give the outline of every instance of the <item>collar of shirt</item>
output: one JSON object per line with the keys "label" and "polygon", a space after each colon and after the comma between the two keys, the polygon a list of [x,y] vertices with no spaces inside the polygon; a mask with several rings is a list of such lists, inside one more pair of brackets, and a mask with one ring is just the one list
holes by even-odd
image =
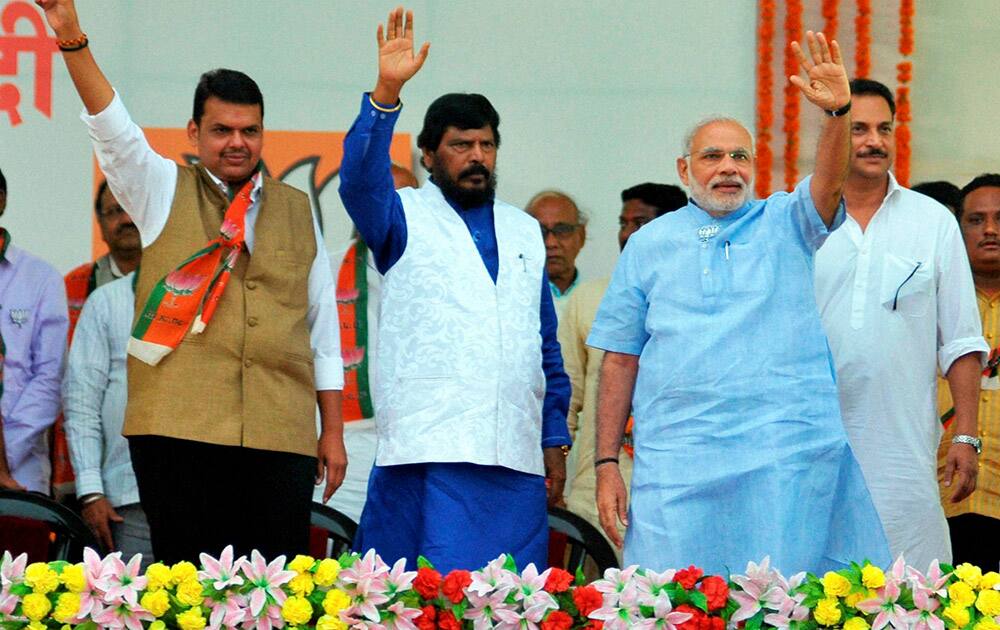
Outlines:
{"label": "collar of shirt", "polygon": [[[254,173],[252,177],[254,184],[251,193],[251,201],[254,205],[258,202],[262,189],[263,181],[263,177],[259,168]],[[230,198],[229,194],[230,188],[228,184],[217,177],[206,168],[205,171],[216,184],[224,196],[228,199]]]}
{"label": "collar of shirt", "polygon": [[579,282],[579,273],[578,269],[574,269],[574,276],[572,281],[565,291],[560,291],[557,285],[549,281],[549,285],[553,295],[556,299],[566,297],[575,289]]}
{"label": "collar of shirt", "polygon": [[723,223],[728,223],[736,220],[743,216],[752,208],[756,201],[755,199],[750,199],[742,207],[718,217],[713,216],[703,209],[692,199],[687,206],[695,218],[702,222],[711,221]]}

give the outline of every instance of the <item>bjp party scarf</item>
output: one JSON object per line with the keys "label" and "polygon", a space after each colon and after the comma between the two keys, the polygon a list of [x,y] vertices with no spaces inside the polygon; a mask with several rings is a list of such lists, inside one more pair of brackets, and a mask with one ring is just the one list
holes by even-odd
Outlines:
{"label": "bjp party scarf", "polygon": [[336,294],[338,314],[340,322],[340,337],[345,373],[345,380],[342,401],[342,415],[345,422],[374,417],[369,381],[368,319],[367,314],[369,294],[368,288],[367,245],[359,238],[346,252],[338,274]]}

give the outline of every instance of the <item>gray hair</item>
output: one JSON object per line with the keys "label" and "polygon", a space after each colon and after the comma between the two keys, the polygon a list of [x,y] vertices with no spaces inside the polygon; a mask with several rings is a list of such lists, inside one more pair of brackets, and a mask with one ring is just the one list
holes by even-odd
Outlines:
{"label": "gray hair", "polygon": [[535,194],[528,202],[525,206],[525,211],[529,214],[533,215],[533,207],[542,201],[549,199],[565,200],[573,207],[576,213],[576,220],[579,225],[586,225],[589,219],[586,213],[580,209],[578,205],[568,194],[556,189],[548,189]]}
{"label": "gray hair", "polygon": [[694,137],[697,133],[704,128],[712,124],[719,123],[729,123],[734,124],[746,130],[750,137],[751,142],[750,149],[751,154],[755,153],[754,149],[755,143],[754,136],[751,130],[738,119],[731,117],[719,115],[713,115],[699,121],[688,130],[684,137],[682,147],[682,156],[688,156],[691,152]]}

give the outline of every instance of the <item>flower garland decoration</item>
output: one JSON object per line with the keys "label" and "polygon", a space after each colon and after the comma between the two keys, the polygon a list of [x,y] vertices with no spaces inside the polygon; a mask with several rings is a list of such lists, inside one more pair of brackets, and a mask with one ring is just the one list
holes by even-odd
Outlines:
{"label": "flower garland decoration", "polygon": [[797,167],[799,143],[799,89],[787,81],[787,77],[797,74],[799,70],[798,62],[791,48],[791,43],[800,41],[802,36],[802,13],[803,9],[801,0],[786,0],[784,70],[786,79],[784,89],[783,130],[785,134],[784,163],[784,175],[786,191],[794,190],[798,177]]}
{"label": "flower garland decoration", "polygon": [[756,137],[757,143],[755,192],[758,198],[766,198],[770,192],[773,163],[773,155],[771,147],[771,129],[773,122],[773,74],[771,65],[773,56],[774,18],[776,13],[775,0],[760,0],[757,38],[758,46],[757,69],[757,88]]}
{"label": "flower garland decoration", "polygon": [[821,13],[825,21],[823,29],[823,32],[828,40],[836,39],[838,24],[838,14],[839,4],[838,0],[822,0]]}
{"label": "flower garland decoration", "polygon": [[896,115],[897,124],[895,130],[897,153],[895,164],[895,175],[901,185],[908,186],[910,177],[911,147],[911,132],[909,124],[911,120],[911,111],[909,93],[909,84],[912,78],[912,64],[908,58],[912,55],[914,48],[914,31],[913,20],[915,8],[913,0],[900,0],[899,18],[900,22],[900,31],[898,48],[903,60],[897,65],[897,80],[899,84],[896,93],[897,110]]}
{"label": "flower garland decoration", "polygon": [[856,39],[855,56],[855,78],[867,78],[870,72],[871,64],[870,50],[871,46],[871,0],[857,0],[857,10],[855,20],[855,35]]}
{"label": "flower garland decoration", "polygon": [[1000,630],[1000,574],[965,563],[956,567],[934,561],[925,572],[906,565],[902,556],[886,571],[865,561],[820,576],[802,572],[786,578],[765,557],[760,564],[748,563],[745,573],[724,577],[706,574],[696,566],[659,573],[634,567],[607,569],[602,578],[588,585],[580,571],[575,576],[557,567],[540,571],[532,564],[519,573],[511,557],[504,554],[477,571],[454,570],[442,576],[424,557],[417,560],[417,571],[407,571],[405,559],[388,566],[375,552],[343,554],[339,559],[320,559],[299,555],[286,564],[283,556],[268,562],[255,550],[247,557],[234,558],[231,546],[218,559],[202,553],[200,568],[186,561],[169,566],[155,562],[141,574],[138,554],[125,563],[118,552],[102,558],[86,549],[83,563],[52,562],[28,564],[24,554],[14,558],[6,551],[0,559],[0,628],[17,630],[125,628],[132,630],[200,630],[204,628],[355,630],[626,630],[637,628],[672,630],[823,630],[828,627],[849,630]]}

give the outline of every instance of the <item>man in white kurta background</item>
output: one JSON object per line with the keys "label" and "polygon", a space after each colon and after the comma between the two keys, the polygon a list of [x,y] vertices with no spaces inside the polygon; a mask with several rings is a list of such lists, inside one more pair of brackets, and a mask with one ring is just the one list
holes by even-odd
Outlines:
{"label": "man in white kurta background", "polygon": [[831,235],[816,256],[816,295],[836,366],[843,419],[885,529],[893,556],[904,554],[908,563],[922,568],[935,559],[950,563],[952,554],[936,478],[936,453],[942,430],[936,414],[936,370],[945,374],[955,398],[956,441],[949,449],[944,477],[959,499],[974,491],[977,471],[977,403],[981,365],[988,348],[983,338],[970,268],[958,224],[945,206],[899,185],[889,170],[895,154],[893,96],[886,86],[870,80],[852,80],[852,148],[850,172],[844,189],[848,218],[842,227]]}

